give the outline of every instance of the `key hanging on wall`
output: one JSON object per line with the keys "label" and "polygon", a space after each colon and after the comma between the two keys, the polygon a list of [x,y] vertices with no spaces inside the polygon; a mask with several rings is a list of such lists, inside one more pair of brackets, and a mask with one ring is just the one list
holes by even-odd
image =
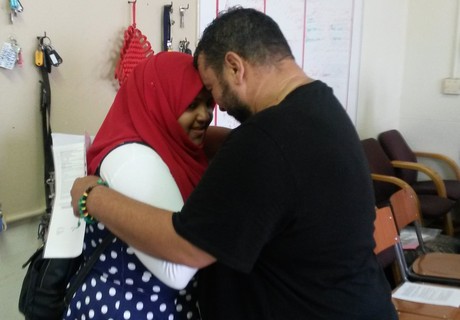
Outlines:
{"label": "key hanging on wall", "polygon": [[185,11],[189,9],[189,4],[187,4],[187,7],[181,6],[179,7],[180,19],[180,28],[184,28],[185,27],[184,20]]}
{"label": "key hanging on wall", "polygon": [[14,37],[10,37],[9,41],[5,41],[0,51],[0,67],[5,69],[12,70],[16,66],[22,66],[23,62],[22,55],[22,51],[15,38]]}
{"label": "key hanging on wall", "polygon": [[192,55],[192,51],[189,48],[190,41],[186,40],[188,39],[186,37],[185,40],[181,40],[179,43],[179,52],[185,53],[191,55]]}
{"label": "key hanging on wall", "polygon": [[55,49],[50,45],[49,45],[44,48],[45,58],[49,60],[49,62],[52,66],[57,67],[62,63],[62,59]]}
{"label": "key hanging on wall", "polygon": [[37,48],[35,52],[34,58],[35,64],[38,67],[40,67],[44,65],[44,50],[42,45],[38,44]]}
{"label": "key hanging on wall", "polygon": [[23,11],[24,9],[20,1],[18,0],[9,0],[10,8],[10,22],[13,23],[14,23],[14,18],[17,17],[18,13],[24,12]]}
{"label": "key hanging on wall", "polygon": [[37,67],[42,67],[46,69],[49,74],[51,71],[51,67],[57,67],[64,61],[61,57],[57,52],[51,45],[51,40],[47,35],[46,37],[46,31],[43,37],[37,37],[38,41],[38,45],[35,54],[35,63]]}

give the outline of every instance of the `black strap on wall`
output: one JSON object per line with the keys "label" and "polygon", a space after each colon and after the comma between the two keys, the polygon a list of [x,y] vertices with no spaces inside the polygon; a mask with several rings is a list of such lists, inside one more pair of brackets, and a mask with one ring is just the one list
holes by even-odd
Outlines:
{"label": "black strap on wall", "polygon": [[163,15],[163,51],[168,51],[171,47],[171,40],[172,42],[171,35],[171,24],[170,15],[172,11],[172,5],[166,5],[164,6]]}
{"label": "black strap on wall", "polygon": [[40,92],[40,110],[42,118],[42,131],[44,154],[44,175],[45,183],[46,205],[46,213],[51,214],[52,202],[54,195],[54,163],[52,153],[52,138],[51,133],[52,133],[50,121],[51,109],[51,89],[49,81],[49,74],[45,67],[40,67],[42,78]]}
{"label": "black strap on wall", "polygon": [[37,37],[38,45],[35,55],[35,64],[39,69],[42,79],[40,82],[40,109],[42,121],[42,130],[44,157],[44,173],[45,199],[46,208],[38,229],[38,237],[44,241],[46,232],[49,224],[54,196],[55,179],[54,174],[54,164],[52,150],[51,110],[51,89],[49,76],[53,66],[56,67],[62,62],[62,59],[56,51],[51,46],[51,40],[47,37],[45,32],[44,36]]}

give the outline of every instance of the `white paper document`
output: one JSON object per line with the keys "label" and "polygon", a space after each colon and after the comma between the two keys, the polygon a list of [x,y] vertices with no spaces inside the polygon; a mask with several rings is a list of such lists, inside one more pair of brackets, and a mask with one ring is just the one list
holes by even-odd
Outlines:
{"label": "white paper document", "polygon": [[75,257],[81,254],[85,232],[85,221],[74,216],[71,201],[70,191],[75,179],[86,175],[86,150],[88,146],[88,138],[82,135],[52,134],[53,142],[53,156],[55,171],[55,192],[51,217],[44,253],[44,258],[64,258]]}
{"label": "white paper document", "polygon": [[439,286],[420,283],[414,283],[406,282],[394,292],[392,296],[397,299],[443,306],[460,307],[460,289],[449,287],[445,287]]}

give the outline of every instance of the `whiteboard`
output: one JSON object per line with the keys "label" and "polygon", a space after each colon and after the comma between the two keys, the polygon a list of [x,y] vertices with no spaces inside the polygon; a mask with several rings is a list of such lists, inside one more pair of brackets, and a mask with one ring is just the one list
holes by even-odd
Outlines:
{"label": "whiteboard", "polygon": [[[265,13],[271,17],[278,23],[290,46],[296,61],[310,77],[321,80],[333,88],[335,95],[346,110],[354,124],[356,120],[358,91],[359,67],[363,0],[291,0],[287,1],[267,0],[199,0],[198,19],[198,39],[206,27],[217,15],[221,11],[236,5],[253,8]],[[233,128],[237,126],[238,122],[224,112],[216,110],[214,124]]]}

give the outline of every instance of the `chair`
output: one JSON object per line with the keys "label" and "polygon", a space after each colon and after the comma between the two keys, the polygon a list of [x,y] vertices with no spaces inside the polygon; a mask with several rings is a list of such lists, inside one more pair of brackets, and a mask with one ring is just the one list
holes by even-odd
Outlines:
{"label": "chair", "polygon": [[440,252],[427,252],[427,250],[422,235],[419,204],[417,195],[413,189],[408,185],[390,196],[390,203],[395,222],[399,232],[409,225],[413,225],[416,233],[421,253],[412,263],[410,267],[407,262],[402,266],[406,269],[404,273],[409,280],[444,284],[451,285],[460,286],[460,254]]}
{"label": "chair", "polygon": [[[414,302],[393,297],[393,303],[397,311],[400,320],[422,320],[445,319],[449,319],[460,320],[460,309],[456,307],[444,306],[427,303]],[[377,255],[391,248],[397,248],[400,244],[396,227],[390,207],[383,207],[376,210],[376,218],[374,224],[375,228],[374,233],[374,237],[376,244],[374,252]],[[396,261],[404,273],[404,269],[402,263],[403,256],[397,258]],[[400,250],[395,250],[396,256],[400,255]],[[404,278],[403,284],[410,281]],[[400,288],[397,288],[392,292],[394,293]],[[423,288],[424,284],[418,284]]]}
{"label": "chair", "polygon": [[376,217],[374,223],[374,239],[376,244],[373,252],[377,255],[381,253],[387,249],[396,245],[399,241],[399,237],[394,220],[392,210],[391,212],[391,207],[387,206],[386,207],[378,208],[376,210]]}
{"label": "chair", "polygon": [[218,126],[209,126],[205,137],[204,144],[204,150],[207,157],[209,161],[213,159],[214,156],[227,138],[231,131],[231,129],[229,128]]}
{"label": "chair", "polygon": [[[395,169],[395,165],[387,156],[379,142],[373,138],[368,138],[361,141],[367,159],[374,183],[374,190],[377,207],[388,205],[390,196],[405,185],[407,185],[406,182],[396,177]],[[428,222],[432,222],[438,220],[442,220],[443,228],[445,234],[450,235],[454,234],[451,214],[451,210],[455,202],[442,196],[429,194],[419,194],[418,197],[424,225]],[[416,169],[412,164],[400,161],[400,165],[404,165]],[[440,187],[444,186],[441,180]],[[424,167],[422,164],[416,167]]]}
{"label": "chair", "polygon": [[[446,195],[449,198],[456,201],[460,199],[460,168],[455,161],[448,157],[439,153],[423,152],[416,152],[412,150],[400,132],[394,129],[379,133],[378,140],[388,157],[397,164],[400,161],[411,162],[417,164],[418,158],[429,158],[443,163],[455,174],[455,179],[442,179],[438,173],[431,171],[425,172],[430,178],[433,174],[436,179],[441,179],[444,183]],[[428,180],[418,181],[418,171],[406,169],[401,165],[400,169],[396,169],[396,175],[411,185],[417,194],[439,194],[439,188],[436,184],[436,180]]]}

